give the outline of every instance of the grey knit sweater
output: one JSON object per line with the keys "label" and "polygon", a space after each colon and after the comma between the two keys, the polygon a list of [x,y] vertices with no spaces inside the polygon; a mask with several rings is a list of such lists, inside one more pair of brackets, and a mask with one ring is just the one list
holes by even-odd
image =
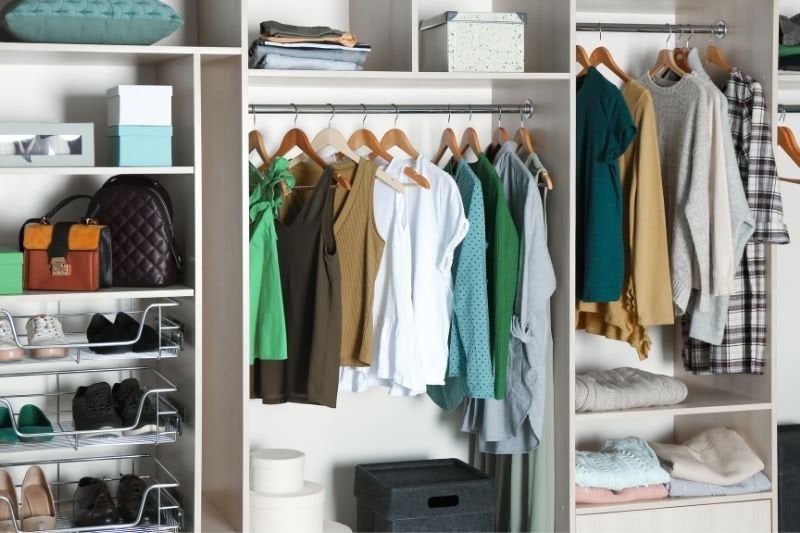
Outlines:
{"label": "grey knit sweater", "polygon": [[677,316],[687,312],[693,287],[699,290],[700,304],[703,309],[709,308],[711,289],[710,279],[709,198],[708,181],[710,161],[711,113],[709,98],[700,81],[690,74],[675,82],[652,78],[647,72],[640,80],[652,95],[658,132],[666,215],[667,219],[673,299]]}

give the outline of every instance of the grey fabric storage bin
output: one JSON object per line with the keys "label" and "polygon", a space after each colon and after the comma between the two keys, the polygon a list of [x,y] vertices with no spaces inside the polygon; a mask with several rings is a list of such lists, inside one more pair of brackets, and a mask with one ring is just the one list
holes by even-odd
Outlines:
{"label": "grey fabric storage bin", "polygon": [[778,532],[795,532],[800,531],[800,492],[800,425],[778,425]]}
{"label": "grey fabric storage bin", "polygon": [[443,459],[361,465],[356,466],[355,483],[355,495],[357,499],[357,531],[362,532],[494,532],[495,500],[495,490],[493,478],[457,459]]}

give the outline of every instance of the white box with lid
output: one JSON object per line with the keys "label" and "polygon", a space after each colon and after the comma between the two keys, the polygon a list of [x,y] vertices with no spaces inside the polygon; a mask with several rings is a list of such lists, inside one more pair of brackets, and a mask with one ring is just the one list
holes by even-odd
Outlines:
{"label": "white box with lid", "polygon": [[422,71],[446,72],[525,72],[525,26],[527,22],[527,14],[514,12],[504,13],[491,13],[447,11],[441,15],[420,22],[421,66]]}
{"label": "white box with lid", "polygon": [[108,126],[172,126],[172,101],[173,87],[166,85],[120,85],[107,91]]}
{"label": "white box with lid", "polygon": [[267,494],[250,490],[250,524],[252,533],[323,533],[324,486],[311,482],[305,482],[302,490],[284,494]]}
{"label": "white box with lid", "polygon": [[250,479],[250,487],[252,491],[267,494],[284,494],[302,491],[304,487],[304,474],[305,454],[297,450],[283,449],[264,449],[251,452]]}

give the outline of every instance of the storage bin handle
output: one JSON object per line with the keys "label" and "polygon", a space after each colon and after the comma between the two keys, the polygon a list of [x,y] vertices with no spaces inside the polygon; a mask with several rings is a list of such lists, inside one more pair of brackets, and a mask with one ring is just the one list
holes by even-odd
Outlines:
{"label": "storage bin handle", "polygon": [[443,496],[433,496],[428,499],[428,508],[440,508],[457,507],[459,504],[459,499],[458,495],[447,495]]}

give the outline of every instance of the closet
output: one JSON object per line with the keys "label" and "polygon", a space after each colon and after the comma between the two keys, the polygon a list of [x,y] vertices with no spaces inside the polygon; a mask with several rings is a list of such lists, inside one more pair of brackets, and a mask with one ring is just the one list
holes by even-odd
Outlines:
{"label": "closet", "polygon": [[[203,69],[218,62],[239,64],[241,54],[238,21],[228,15],[234,2],[169,0],[184,21],[184,26],[167,40],[152,47],[41,44],[0,42],[2,122],[94,122],[95,166],[50,168],[20,166],[0,168],[0,239],[5,247],[16,247],[19,228],[26,219],[41,216],[62,199],[73,194],[93,194],[109,177],[123,173],[152,176],[168,189],[175,206],[175,224],[180,250],[186,261],[178,284],[158,289],[115,287],[91,293],[37,292],[0,296],[1,317],[13,316],[20,342],[26,345],[25,324],[28,317],[39,314],[53,315],[62,322],[70,344],[86,343],[85,330],[94,313],[104,313],[112,319],[118,310],[159,329],[163,336],[159,349],[150,352],[99,355],[86,348],[71,347],[67,358],[36,361],[27,356],[22,362],[0,364],[0,403],[17,413],[25,403],[40,406],[53,424],[53,438],[49,442],[0,444],[0,464],[20,484],[27,465],[41,465],[54,489],[59,530],[69,528],[74,486],[82,476],[101,476],[113,483],[128,472],[151,476],[161,497],[162,531],[202,529],[194,511],[199,510],[201,462],[202,378],[203,244],[202,219],[203,186],[201,128]],[[107,151],[106,91],[119,84],[173,85],[173,166],[162,168],[118,168],[110,166]],[[76,388],[105,380],[111,385],[133,376],[152,391],[148,397],[158,402],[160,430],[136,437],[102,436],[91,433],[75,436],[71,404]],[[78,204],[60,214],[58,220],[76,220],[85,213],[86,205]],[[145,526],[135,526],[130,531],[148,530]],[[2,0],[0,10],[11,2]]]}
{"label": "closet", "polygon": [[[203,267],[203,444],[202,456],[204,531],[248,531],[249,451],[267,447],[296,448],[307,453],[306,477],[327,486],[325,516],[355,525],[355,501],[351,492],[355,464],[389,460],[469,456],[469,438],[460,432],[461,414],[445,414],[424,397],[395,399],[379,388],[364,394],[339,394],[337,409],[295,404],[268,405],[249,399],[248,332],[248,131],[261,130],[269,150],[275,149],[286,131],[296,125],[312,136],[331,123],[347,135],[365,125],[379,136],[395,124],[407,133],[421,153],[433,156],[448,114],[331,114],[326,104],[356,106],[518,104],[530,99],[534,114],[526,122],[556,186],[548,198],[549,249],[559,282],[551,303],[555,357],[556,531],[776,531],[776,489],[761,494],[599,506],[577,506],[574,494],[575,449],[597,449],[605,439],[630,436],[680,443],[708,426],[723,425],[739,431],[763,461],[775,488],[775,343],[769,345],[764,376],[695,376],[683,370],[678,330],[672,326],[652,328],[653,349],[643,364],[629,345],[575,331],[576,198],[575,193],[575,75],[582,69],[575,61],[575,45],[606,46],[629,75],[637,77],[652,65],[669,34],[667,24],[726,25],[726,37],[714,41],[731,63],[761,81],[771,110],[776,110],[777,65],[773,42],[777,37],[777,1],[713,0],[700,3],[681,0],[642,2],[631,0],[472,0],[299,0],[289,3],[242,1],[224,12],[237,26],[241,57],[204,62],[200,73],[202,115],[203,203],[202,217]],[[470,74],[420,71],[419,21],[448,10],[528,12],[525,72],[516,74]],[[248,70],[246,49],[258,33],[259,22],[271,19],[298,25],[318,24],[347,29],[374,47],[362,72]],[[674,407],[628,411],[575,414],[575,373],[630,366],[681,378],[690,387],[687,401]],[[487,145],[500,116],[453,114],[449,123],[457,133],[473,125]],[[602,22],[663,25],[662,33],[617,33],[602,29]],[[775,314],[776,277],[769,274],[770,316]],[[294,114],[292,104],[318,106],[319,114]],[[250,113],[252,106],[281,106],[284,113]],[[519,117],[503,114],[505,129],[516,129]],[[576,31],[576,23],[599,23],[598,31]],[[704,49],[709,35],[694,35],[691,44]],[[770,340],[776,336],[770,320]]]}

